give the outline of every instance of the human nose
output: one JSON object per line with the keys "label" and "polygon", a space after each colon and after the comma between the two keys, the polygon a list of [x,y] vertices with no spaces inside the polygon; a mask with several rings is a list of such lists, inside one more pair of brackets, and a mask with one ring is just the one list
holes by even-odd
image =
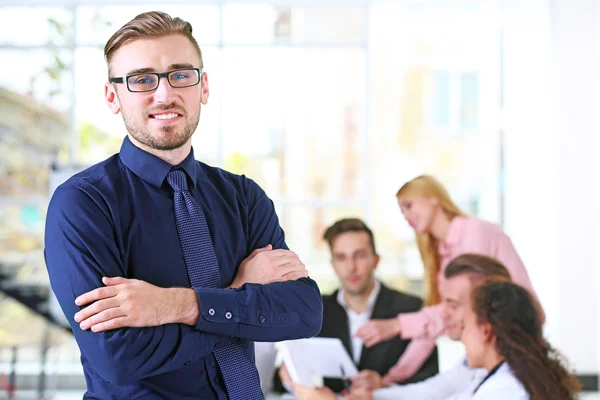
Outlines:
{"label": "human nose", "polygon": [[166,77],[162,77],[159,79],[158,86],[154,93],[154,97],[157,102],[162,103],[170,103],[174,95],[174,88],[171,86]]}

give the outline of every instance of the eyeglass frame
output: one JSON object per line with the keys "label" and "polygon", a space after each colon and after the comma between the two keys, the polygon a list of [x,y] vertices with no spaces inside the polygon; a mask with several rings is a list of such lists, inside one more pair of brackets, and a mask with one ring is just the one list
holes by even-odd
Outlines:
{"label": "eyeglass frame", "polygon": [[[165,78],[170,86],[175,89],[182,88],[197,86],[201,81],[203,72],[203,68],[179,68],[177,69],[162,73],[149,72],[143,73],[138,73],[130,75],[123,77],[114,77],[109,79],[109,83],[118,83],[125,84],[128,90],[132,93],[142,93],[151,92],[157,90],[160,84],[160,79]],[[136,76],[142,76],[144,75],[154,75],[158,77],[156,87],[150,90],[134,91],[129,87],[129,78]],[[179,71],[188,71],[193,70],[197,72],[198,76],[198,82],[194,84],[190,85],[182,86],[174,86],[171,82],[169,76],[171,73]]]}

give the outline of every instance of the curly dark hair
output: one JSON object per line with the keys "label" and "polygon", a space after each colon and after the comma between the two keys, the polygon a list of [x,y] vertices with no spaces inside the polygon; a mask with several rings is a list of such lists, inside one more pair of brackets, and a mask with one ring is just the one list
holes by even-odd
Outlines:
{"label": "curly dark hair", "polygon": [[565,359],[543,338],[542,329],[534,302],[527,290],[513,283],[507,282],[490,282],[475,288],[472,294],[472,302],[474,311],[477,316],[478,323],[490,323],[496,338],[496,346],[498,351],[505,359],[516,377],[524,386],[532,400],[575,400],[581,388],[580,384],[565,366]]}

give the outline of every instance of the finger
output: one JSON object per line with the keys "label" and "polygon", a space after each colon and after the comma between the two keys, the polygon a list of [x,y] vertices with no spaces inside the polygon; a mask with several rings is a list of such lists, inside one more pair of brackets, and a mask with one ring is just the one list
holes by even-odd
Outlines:
{"label": "finger", "polygon": [[367,346],[372,343],[372,342],[378,335],[377,331],[375,331],[371,329],[366,329],[364,330],[356,333],[355,336],[361,339],[365,345],[366,346]]}
{"label": "finger", "polygon": [[277,249],[270,252],[269,255],[274,258],[278,258],[287,256],[295,258],[299,257],[293,252],[289,250],[281,249]]}
{"label": "finger", "polygon": [[127,316],[122,316],[92,326],[91,331],[95,333],[110,330],[116,329],[128,326],[130,324],[127,324],[128,318]]}
{"label": "finger", "polygon": [[293,270],[282,275],[282,277],[288,279],[294,279],[286,276],[292,274],[297,277],[295,279],[298,279],[301,277],[308,277],[308,270],[305,268],[304,268],[297,270]]}
{"label": "finger", "polygon": [[276,271],[278,275],[282,276],[282,277],[290,273],[297,272],[303,272],[307,271],[307,270],[304,264],[300,264],[291,263],[281,266],[279,266]]}
{"label": "finger", "polygon": [[116,296],[118,290],[113,286],[109,286],[101,288],[95,289],[80,296],[75,299],[76,305],[81,306],[88,304],[92,302],[112,297]]}
{"label": "finger", "polygon": [[368,348],[373,346],[377,344],[381,341],[379,336],[378,335],[374,335],[374,336],[367,338],[368,339],[364,342],[366,347]]}
{"label": "finger", "polygon": [[291,255],[280,257],[272,260],[275,266],[279,267],[290,266],[300,266],[305,267],[305,264],[299,259]]}
{"label": "finger", "polygon": [[104,277],[103,276],[102,281],[106,286],[113,286],[124,283],[128,281],[128,279],[121,277]]}
{"label": "finger", "polygon": [[111,308],[103,311],[85,320],[80,323],[80,327],[82,330],[86,330],[91,327],[111,320],[117,318],[125,316],[124,311],[119,307],[114,307],[116,308]]}
{"label": "finger", "polygon": [[365,371],[362,371],[358,373],[358,374],[351,378],[349,379],[353,382],[351,383],[359,382],[363,382],[367,377],[367,375],[363,372]]}
{"label": "finger", "polygon": [[371,331],[371,326],[369,322],[358,329],[354,335],[356,337],[360,338],[364,340],[365,337],[368,336]]}
{"label": "finger", "polygon": [[119,305],[116,297],[112,297],[112,298],[101,300],[94,303],[84,308],[78,312],[74,316],[74,320],[79,323],[105,310],[116,307]]}
{"label": "finger", "polygon": [[272,246],[273,245],[269,244],[264,247],[255,249],[250,255],[250,257],[252,257],[259,253],[266,251],[268,251],[272,250]]}
{"label": "finger", "polygon": [[308,274],[304,272],[293,272],[289,273],[284,276],[276,280],[279,282],[283,282],[287,281],[296,280],[303,278],[307,278]]}

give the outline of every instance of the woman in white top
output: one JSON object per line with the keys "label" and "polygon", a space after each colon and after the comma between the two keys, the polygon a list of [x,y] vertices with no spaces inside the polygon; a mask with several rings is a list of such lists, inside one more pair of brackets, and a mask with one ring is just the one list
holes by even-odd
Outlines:
{"label": "woman in white top", "polygon": [[505,282],[491,282],[475,288],[472,294],[471,306],[464,316],[464,329],[460,340],[465,344],[468,364],[472,368],[485,368],[489,374],[473,392],[472,400],[502,400],[506,399],[525,400],[574,400],[580,388],[578,381],[562,365],[560,356],[543,337],[539,316],[533,299],[526,289],[513,283]]}
{"label": "woman in white top", "polygon": [[[461,339],[466,348],[466,356],[469,367],[486,369],[488,373],[478,386],[448,400],[575,400],[580,389],[579,383],[561,363],[562,356],[543,339],[541,325],[535,302],[527,290],[513,283],[493,281],[477,287],[473,290],[470,307],[464,313],[464,327]],[[314,389],[298,385],[294,389],[297,398],[301,400],[333,400],[337,398],[334,393],[322,388]],[[389,387],[385,396],[378,390],[374,395],[362,389],[351,391],[344,399],[349,400],[367,400],[382,398],[392,398],[394,389]],[[396,400],[410,400],[398,396]]]}

